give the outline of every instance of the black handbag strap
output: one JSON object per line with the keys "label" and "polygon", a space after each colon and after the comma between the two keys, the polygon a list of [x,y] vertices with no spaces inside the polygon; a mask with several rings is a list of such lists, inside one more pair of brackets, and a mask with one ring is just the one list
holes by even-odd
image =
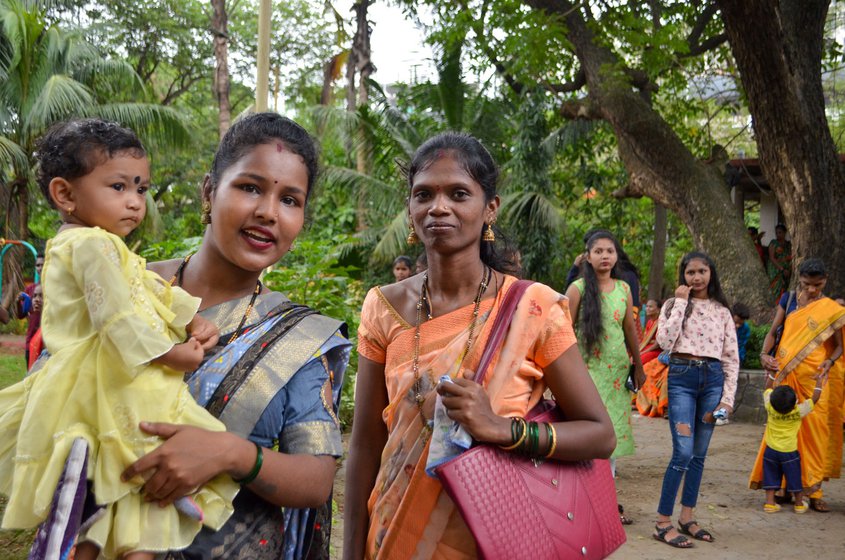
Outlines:
{"label": "black handbag strap", "polygon": [[506,335],[518,304],[527,289],[535,281],[527,280],[517,280],[509,289],[503,300],[490,333],[487,344],[482,355],[475,373],[474,382],[483,385],[487,370],[495,352],[502,343]]}

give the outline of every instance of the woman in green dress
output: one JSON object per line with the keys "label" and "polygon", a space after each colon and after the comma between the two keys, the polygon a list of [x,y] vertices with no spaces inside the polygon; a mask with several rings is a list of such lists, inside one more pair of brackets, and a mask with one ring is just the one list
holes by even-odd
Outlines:
{"label": "woman in green dress", "polygon": [[[634,443],[631,424],[631,396],[625,384],[632,361],[635,368],[637,387],[645,380],[639,352],[639,342],[633,315],[633,304],[630,289],[626,283],[618,278],[617,264],[619,249],[619,244],[609,232],[599,231],[587,241],[587,254],[581,265],[581,277],[570,286],[567,292],[573,323],[576,327],[581,351],[590,373],[613,423],[617,441],[617,445],[611,457],[611,465],[615,475],[615,458],[634,454]],[[621,515],[622,522],[627,524],[631,521]]]}
{"label": "woman in green dress", "polygon": [[788,289],[791,276],[792,256],[792,249],[791,242],[786,239],[787,230],[784,224],[778,224],[775,229],[777,237],[768,244],[768,262],[767,269],[770,282],[770,290],[773,299],[776,303]]}

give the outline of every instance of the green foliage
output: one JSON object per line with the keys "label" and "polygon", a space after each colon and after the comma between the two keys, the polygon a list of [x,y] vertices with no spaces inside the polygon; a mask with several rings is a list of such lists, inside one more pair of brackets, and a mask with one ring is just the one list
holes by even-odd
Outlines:
{"label": "green foliage", "polygon": [[23,354],[8,354],[0,352],[0,389],[5,388],[23,379],[26,369]]}
{"label": "green foliage", "polygon": [[[343,264],[339,247],[350,240],[349,235],[337,235],[327,238],[314,235],[304,235],[297,239],[295,249],[287,254],[281,263],[263,277],[266,285],[287,295],[292,301],[308,305],[325,315],[345,321],[354,347],[361,308],[365,293],[365,287],[362,281],[354,279],[358,271],[357,267]],[[351,424],[354,401],[354,387],[357,368],[357,352],[352,352],[346,375],[341,400],[340,419],[345,428]]]}
{"label": "green foliage", "polygon": [[757,325],[753,323],[749,322],[751,329],[749,340],[746,346],[746,354],[745,359],[741,365],[742,367],[750,369],[762,369],[760,358],[760,354],[762,350],[764,340],[770,329],[771,325],[767,324]]}

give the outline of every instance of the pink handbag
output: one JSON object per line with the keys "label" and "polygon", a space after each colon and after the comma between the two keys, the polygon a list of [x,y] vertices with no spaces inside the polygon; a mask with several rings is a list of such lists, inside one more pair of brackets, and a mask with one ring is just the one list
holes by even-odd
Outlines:
{"label": "pink handbag", "polygon": [[[608,460],[569,462],[553,460],[535,460],[502,450],[498,446],[481,444],[438,466],[435,470],[445,490],[455,503],[476,541],[479,557],[485,560],[533,560],[604,559],[627,540],[619,518],[615,486]],[[475,381],[482,384],[492,356],[505,336],[518,303],[531,281],[517,281],[506,295],[476,373]],[[526,419],[538,422],[558,422],[564,419],[563,412],[554,401],[544,400],[528,413]]]}

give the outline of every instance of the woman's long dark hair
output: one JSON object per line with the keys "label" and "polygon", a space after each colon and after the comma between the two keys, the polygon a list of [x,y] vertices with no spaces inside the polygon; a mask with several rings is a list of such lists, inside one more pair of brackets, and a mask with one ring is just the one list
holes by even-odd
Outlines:
{"label": "woman's long dark hair", "polygon": [[[429,139],[417,149],[406,171],[409,188],[412,188],[415,175],[424,170],[437,160],[446,156],[454,158],[459,163],[472,179],[482,187],[486,203],[497,195],[497,186],[499,175],[499,169],[489,152],[478,139],[468,134],[455,132],[444,132]],[[483,263],[495,270],[514,275],[518,274],[519,268],[515,260],[515,251],[499,227],[492,226],[496,239],[495,243],[480,239],[480,257]],[[481,238],[484,229],[478,233]]]}
{"label": "woman's long dark hair", "polygon": [[[584,292],[581,299],[578,322],[588,359],[595,347],[599,345],[604,333],[604,326],[602,320],[602,307],[601,294],[597,276],[588,259],[584,259],[580,267],[580,274],[584,282]],[[588,254],[597,241],[603,239],[610,240],[614,245],[617,255],[617,262],[611,270],[611,278],[619,278],[619,264],[618,255],[620,251],[619,244],[612,234],[606,231],[598,231],[591,236],[587,242],[586,249]]]}
{"label": "woman's long dark hair", "polygon": [[[700,260],[706,263],[710,271],[710,280],[707,289],[708,298],[716,301],[726,308],[730,310],[730,305],[722,290],[715,263],[706,253],[700,252],[690,252],[683,257],[679,267],[678,285],[688,286],[685,279],[685,270],[692,260]],[[682,325],[682,329],[691,313],[694,306],[694,298],[690,297],[685,313]],[[675,298],[666,307],[665,315],[668,317],[674,305]]]}

